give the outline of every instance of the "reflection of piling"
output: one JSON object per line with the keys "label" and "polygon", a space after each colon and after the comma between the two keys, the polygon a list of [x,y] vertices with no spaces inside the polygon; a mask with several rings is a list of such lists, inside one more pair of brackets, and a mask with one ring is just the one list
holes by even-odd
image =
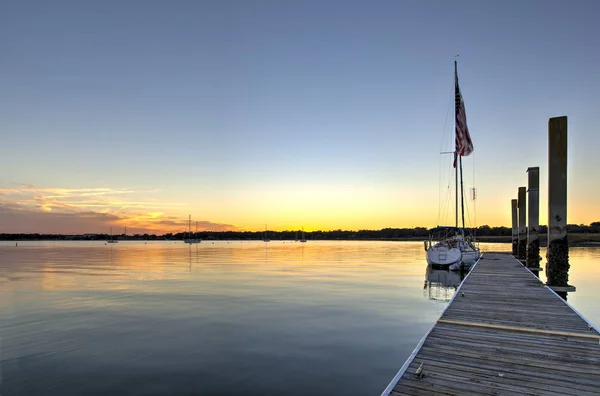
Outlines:
{"label": "reflection of piling", "polygon": [[527,235],[527,267],[536,268],[539,266],[539,167],[531,167],[527,169],[528,175],[528,212]]}
{"label": "reflection of piling", "polygon": [[519,187],[518,192],[518,259],[523,261],[526,259],[527,239],[526,214],[526,187]]}
{"label": "reflection of piling", "polygon": [[546,269],[547,273],[548,285],[552,286],[556,291],[567,291],[569,266],[567,231],[566,227],[567,223],[567,116],[550,118],[548,139],[549,143],[548,162],[548,240]]}
{"label": "reflection of piling", "polygon": [[518,203],[517,199],[511,199],[512,222],[512,254],[516,257],[518,254]]}

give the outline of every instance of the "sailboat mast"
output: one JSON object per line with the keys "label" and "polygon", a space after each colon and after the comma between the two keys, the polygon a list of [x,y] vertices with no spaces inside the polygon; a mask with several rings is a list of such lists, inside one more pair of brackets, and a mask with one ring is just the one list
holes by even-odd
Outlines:
{"label": "sailboat mast", "polygon": [[[458,174],[460,171],[460,191],[461,213],[461,219],[462,225],[461,232],[464,237],[465,220],[464,219],[464,188],[463,183],[462,160],[462,155],[458,155],[460,154],[456,150],[457,145],[455,141],[455,173],[456,195],[456,227],[458,227],[458,191],[459,187],[458,182]],[[455,127],[455,139],[459,139],[456,133],[456,123],[459,107],[461,104],[461,100],[458,87],[458,81],[457,62],[456,59],[454,63],[455,67],[455,115],[454,119]]]}
{"label": "sailboat mast", "polygon": [[459,228],[458,227],[458,167],[456,167],[456,160],[458,156],[458,152],[456,150],[456,116],[458,111],[456,99],[457,90],[456,88],[458,83],[457,66],[457,62],[455,59],[454,63],[455,75],[455,114],[454,118],[455,140],[455,151],[454,155],[455,171],[455,227]]}
{"label": "sailboat mast", "polygon": [[459,159],[460,173],[460,182],[461,202],[461,207],[462,227],[462,233],[464,237],[465,222],[464,215],[464,189],[463,182],[462,161],[462,157],[461,155]]}
{"label": "sailboat mast", "polygon": [[[459,168],[455,167],[455,227],[458,227],[458,169]],[[457,157],[456,153],[455,155],[455,159]]]}

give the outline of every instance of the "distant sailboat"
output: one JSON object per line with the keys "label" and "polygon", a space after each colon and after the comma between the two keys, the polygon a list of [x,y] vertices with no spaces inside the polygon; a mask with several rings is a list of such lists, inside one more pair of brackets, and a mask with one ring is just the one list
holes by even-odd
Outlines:
{"label": "distant sailboat", "polygon": [[270,242],[270,239],[268,238],[267,225],[265,225],[265,231],[263,237],[263,242]]}
{"label": "distant sailboat", "polygon": [[[188,224],[188,229],[187,236],[188,237],[184,238],[184,243],[191,244],[196,244],[201,242],[201,240],[197,238],[192,238],[191,227],[191,214],[189,215]],[[196,235],[197,233],[197,221],[196,223]]]}
{"label": "distant sailboat", "polygon": [[305,237],[304,229],[302,226],[302,236],[300,240],[300,242],[304,243],[307,242],[307,241]]}
{"label": "distant sailboat", "polygon": [[110,243],[118,243],[118,241],[113,239],[113,235],[112,226],[111,228],[111,232],[110,239],[105,242]]}

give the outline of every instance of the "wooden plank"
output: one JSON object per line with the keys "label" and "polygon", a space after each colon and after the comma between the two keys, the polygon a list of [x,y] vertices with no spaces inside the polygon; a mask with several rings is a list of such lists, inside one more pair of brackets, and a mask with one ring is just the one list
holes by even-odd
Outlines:
{"label": "wooden plank", "polygon": [[493,375],[489,373],[485,373],[470,371],[468,372],[450,369],[446,370],[444,367],[429,365],[426,371],[426,377],[435,378],[449,382],[458,383],[466,385],[475,384],[485,388],[485,392],[491,391],[493,395],[497,391],[509,392],[510,394],[519,395],[525,394],[544,395],[550,394],[559,395],[578,395],[581,393],[565,393],[564,390],[569,388],[546,386],[541,386],[531,387],[533,386],[524,387],[522,381],[514,381],[510,380],[503,375]]}
{"label": "wooden plank", "polygon": [[600,386],[600,371],[597,364],[595,368],[593,362],[585,363],[574,363],[568,362],[565,358],[559,361],[550,359],[550,357],[536,356],[531,356],[525,353],[499,353],[495,351],[485,350],[467,350],[428,344],[426,342],[421,349],[426,356],[430,359],[436,355],[436,352],[442,353],[447,356],[452,357],[458,362],[463,358],[469,358],[476,359],[480,361],[491,361],[522,366],[528,366],[532,368],[549,368],[556,372],[572,373],[587,378],[595,378]]}
{"label": "wooden plank", "polygon": [[556,292],[574,292],[576,291],[576,287],[571,285],[567,286],[558,286],[548,285],[548,287],[549,287]]}
{"label": "wooden plank", "polygon": [[588,356],[596,358],[600,358],[600,348],[596,348],[596,344],[579,346],[572,343],[566,343],[562,340],[549,341],[535,340],[528,340],[509,337],[505,334],[493,335],[486,335],[474,333],[457,338],[457,332],[448,333],[435,329],[429,337],[433,340],[439,339],[443,342],[449,342],[459,344],[464,342],[464,346],[474,345],[479,344],[496,345],[500,344],[508,348],[523,348],[524,344],[530,347],[525,349],[539,350],[540,349],[563,354],[575,353],[579,355]]}
{"label": "wooden plank", "polygon": [[[489,380],[499,378],[504,383],[524,389],[530,388],[531,390],[544,391],[550,391],[565,395],[581,396],[586,395],[593,395],[597,388],[580,384],[577,389],[570,384],[551,378],[544,378],[534,377],[513,372],[509,370],[497,370],[492,373],[488,370],[476,367],[471,367],[458,364],[450,364],[433,360],[432,361],[426,360],[423,367],[426,376],[438,371],[449,373],[456,372],[460,375],[475,379],[482,378]],[[409,368],[412,373],[421,362],[416,362]]]}
{"label": "wooden plank", "polygon": [[[575,378],[569,375],[549,369],[527,366],[529,365],[516,365],[514,362],[508,363],[497,361],[485,361],[480,359],[467,357],[459,359],[449,355],[436,355],[428,356],[425,352],[417,357],[426,361],[433,361],[447,364],[458,367],[466,367],[468,370],[475,369],[487,370],[496,373],[508,372],[542,380],[558,380],[563,382],[569,386],[588,386],[595,391],[598,387],[598,380],[583,378]],[[524,387],[527,383],[528,382],[524,382]]]}
{"label": "wooden plank", "polygon": [[469,322],[456,320],[444,319],[439,319],[438,322],[439,323],[455,324],[465,326],[484,327],[497,329],[502,330],[508,330],[513,331],[537,333],[557,335],[573,337],[577,337],[595,339],[600,339],[600,334],[588,333],[580,333],[570,332],[555,330],[547,330],[536,328],[531,328],[491,324],[479,322]]}
{"label": "wooden plank", "polygon": [[[460,286],[459,293],[444,311],[437,323],[413,355],[414,359],[404,365],[407,369],[396,376],[398,382],[387,387],[393,395],[509,395],[554,395],[585,396],[600,395],[600,333],[559,297],[545,286],[540,280],[510,255],[501,253],[484,255]],[[414,373],[423,362],[424,378],[415,378]]]}
{"label": "wooden plank", "polygon": [[[569,347],[574,348],[597,349],[597,342],[594,340],[570,337],[566,336],[561,336],[542,334],[536,334],[513,332],[503,332],[501,336],[503,340],[519,342],[547,344],[568,343]],[[493,337],[497,343],[498,331],[493,329],[464,327],[453,325],[447,325],[443,323],[438,323],[433,330],[433,334],[440,332],[447,335],[449,340],[453,338],[459,339],[463,338],[467,339]]]}
{"label": "wooden plank", "polygon": [[600,351],[587,351],[583,352],[579,350],[573,350],[570,348],[553,347],[549,346],[542,349],[537,345],[527,345],[511,343],[500,343],[502,340],[499,336],[495,343],[489,342],[482,342],[478,339],[474,340],[449,340],[430,336],[428,340],[428,346],[437,345],[450,346],[458,348],[465,348],[481,350],[492,349],[504,353],[525,353],[529,356],[543,356],[546,358],[550,358],[571,360],[577,362],[596,364],[600,365]]}
{"label": "wooden plank", "polygon": [[[439,344],[428,343],[422,346],[423,355],[431,356],[435,356],[436,351],[444,354],[457,360],[464,358],[470,358],[482,360],[489,360],[511,364],[518,364],[522,366],[529,366],[536,367],[541,364],[546,368],[550,368],[557,372],[573,372],[591,378],[597,378],[600,382],[600,372],[597,368],[599,364],[592,359],[580,358],[576,359],[563,357],[563,358],[541,352],[536,353],[535,355],[530,353],[497,349],[491,348],[474,348],[467,350],[463,348],[449,347],[443,346]],[[503,356],[495,356],[499,354]]]}

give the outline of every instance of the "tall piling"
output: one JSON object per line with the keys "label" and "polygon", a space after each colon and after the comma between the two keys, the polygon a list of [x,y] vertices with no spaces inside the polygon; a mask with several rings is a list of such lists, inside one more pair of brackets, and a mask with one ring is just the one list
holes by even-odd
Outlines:
{"label": "tall piling", "polygon": [[539,268],[539,184],[539,167],[529,167],[527,171],[528,175],[528,188],[527,192],[528,198],[527,210],[528,214],[527,229],[527,259],[526,266],[532,268]]}
{"label": "tall piling", "polygon": [[511,202],[512,227],[512,253],[516,258],[518,255],[518,203],[517,199],[512,199]]}
{"label": "tall piling", "polygon": [[548,130],[548,239],[546,272],[549,286],[568,286],[568,272],[570,267],[568,254],[567,221],[567,116],[549,118]]}
{"label": "tall piling", "polygon": [[518,190],[518,259],[524,261],[527,257],[527,242],[526,209],[526,187],[519,187]]}

